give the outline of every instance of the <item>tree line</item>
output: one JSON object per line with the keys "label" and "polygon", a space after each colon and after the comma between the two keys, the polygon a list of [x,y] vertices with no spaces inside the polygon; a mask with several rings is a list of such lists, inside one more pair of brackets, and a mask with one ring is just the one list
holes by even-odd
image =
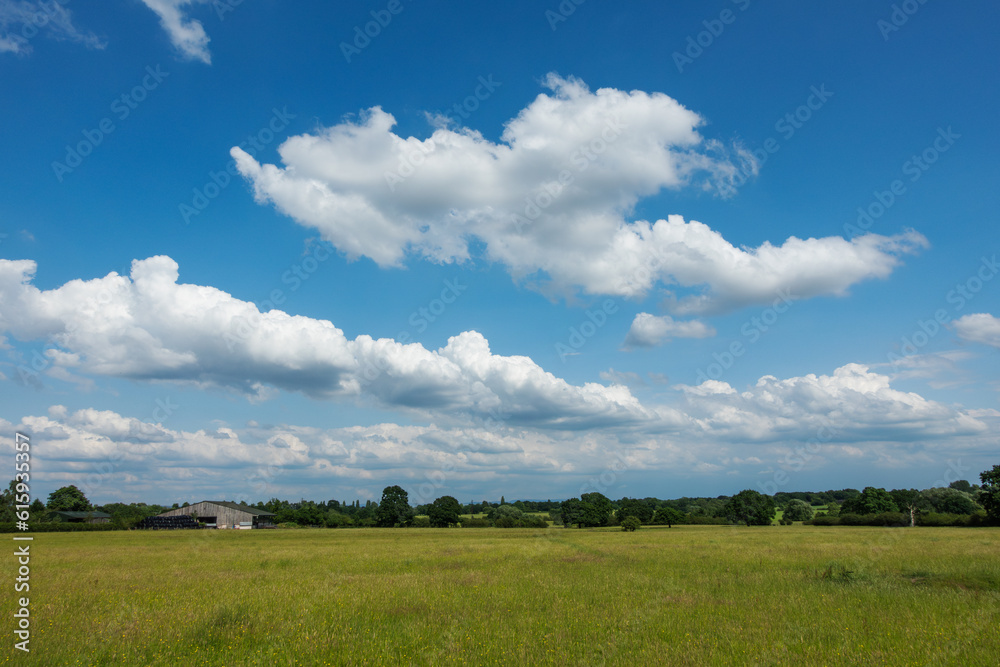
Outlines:
{"label": "tree line", "polygon": [[[779,492],[769,496],[749,488],[733,496],[687,497],[666,500],[650,497],[613,500],[596,491],[560,501],[508,501],[502,496],[499,502],[473,501],[464,504],[452,496],[443,496],[430,503],[411,506],[406,490],[397,485],[386,486],[379,501],[290,501],[273,498],[250,506],[273,513],[278,525],[345,528],[350,527],[450,527],[544,528],[551,524],[580,528],[618,526],[631,531],[643,525],[716,524],[772,525],[779,516],[781,523],[805,522],[814,525],[1000,525],[1000,464],[980,475],[981,485],[960,479],[945,487],[922,489],[849,488],[819,492]],[[100,511],[111,515],[109,528],[132,528],[145,518],[189,504],[167,506],[141,503],[92,505],[81,490],[71,485],[52,492],[45,503],[36,498],[29,507],[32,524],[44,523],[56,511]],[[0,497],[0,526],[14,525],[19,498],[24,499],[23,484],[13,481]]]}

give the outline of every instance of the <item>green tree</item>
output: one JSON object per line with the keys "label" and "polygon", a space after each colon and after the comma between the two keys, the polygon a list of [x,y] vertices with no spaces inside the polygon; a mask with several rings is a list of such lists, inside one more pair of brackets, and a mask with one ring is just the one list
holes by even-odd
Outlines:
{"label": "green tree", "polygon": [[860,495],[851,497],[845,500],[841,507],[840,515],[849,514],[865,515],[899,511],[897,506],[888,492],[883,488],[865,487]]}
{"label": "green tree", "polygon": [[776,508],[772,497],[751,489],[745,489],[728,500],[725,505],[725,516],[732,521],[744,523],[748,526],[757,525],[770,525],[776,513]]}
{"label": "green tree", "polygon": [[929,502],[936,512],[967,515],[975,513],[979,507],[970,495],[953,488],[944,488],[939,487],[924,490],[922,494]]}
{"label": "green tree", "polygon": [[996,465],[991,469],[981,473],[980,478],[982,485],[979,492],[978,501],[981,506],[985,509],[989,518],[992,523],[1000,524],[1000,465]]}
{"label": "green tree", "polygon": [[813,518],[814,512],[811,506],[806,501],[795,499],[789,502],[783,513],[783,518],[792,521],[807,521]]}
{"label": "green tree", "polygon": [[43,521],[46,510],[44,503],[40,499],[36,498],[30,505],[29,510],[34,521]]}
{"label": "green tree", "polygon": [[492,506],[486,514],[486,518],[493,526],[506,528],[515,527],[524,517],[524,513],[513,505],[506,504],[493,508]]}
{"label": "green tree", "polygon": [[590,527],[602,526],[607,525],[613,511],[613,507],[609,499],[599,492],[592,492],[581,495],[581,518],[583,525]]}
{"label": "green tree", "polygon": [[87,511],[92,509],[91,505],[83,492],[79,490],[76,486],[70,485],[59,489],[51,493],[48,498],[47,507],[48,511]]}
{"label": "green tree", "polygon": [[627,497],[618,502],[619,507],[615,515],[620,521],[629,516],[634,516],[639,519],[642,523],[648,523],[652,521],[654,516],[654,511],[652,507],[644,501],[637,499],[629,499]]}
{"label": "green tree", "polygon": [[631,515],[627,515],[621,522],[621,531],[632,532],[641,527],[641,522],[638,517]]}
{"label": "green tree", "polygon": [[678,510],[668,506],[666,506],[657,510],[654,516],[654,523],[665,524],[671,528],[674,523],[680,524],[684,522],[685,518],[683,514]]}
{"label": "green tree", "polygon": [[375,513],[375,525],[382,527],[393,527],[399,525],[407,525],[412,522],[413,511],[408,502],[408,493],[401,487],[397,485],[384,487],[382,498]]}
{"label": "green tree", "polygon": [[570,527],[575,523],[578,528],[582,526],[581,520],[582,514],[582,502],[577,498],[573,498],[562,501],[561,505],[561,517],[564,527]]}
{"label": "green tree", "polygon": [[915,528],[916,518],[920,510],[932,508],[927,497],[921,492],[915,489],[895,489],[889,492],[889,493],[899,510],[909,512],[910,516],[910,526]]}
{"label": "green tree", "polygon": [[435,500],[428,508],[428,514],[431,526],[438,527],[446,527],[458,523],[462,508],[457,499],[451,496],[444,496]]}
{"label": "green tree", "polygon": [[[16,514],[17,494],[18,496],[17,487],[18,483],[16,479],[12,479],[7,489],[0,493],[0,521],[5,522],[12,522],[16,520]],[[40,519],[40,516],[34,516],[31,518]]]}
{"label": "green tree", "polygon": [[292,515],[292,520],[296,523],[302,526],[311,526],[322,525],[324,520],[324,512],[318,507],[314,501],[305,501],[300,504],[299,508],[295,509]]}
{"label": "green tree", "polygon": [[949,488],[955,489],[962,492],[967,493],[972,493],[974,490],[972,484],[967,480],[957,480],[950,483]]}

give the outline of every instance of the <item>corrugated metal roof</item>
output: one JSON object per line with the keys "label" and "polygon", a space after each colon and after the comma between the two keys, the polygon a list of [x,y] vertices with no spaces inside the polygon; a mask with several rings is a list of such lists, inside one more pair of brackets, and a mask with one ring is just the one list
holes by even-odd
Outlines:
{"label": "corrugated metal roof", "polygon": [[[275,514],[264,510],[262,510],[238,503],[227,501],[210,501],[206,500],[201,502],[204,503],[216,505],[248,513],[252,515],[263,516],[275,516]],[[177,508],[181,510],[186,508]]]}

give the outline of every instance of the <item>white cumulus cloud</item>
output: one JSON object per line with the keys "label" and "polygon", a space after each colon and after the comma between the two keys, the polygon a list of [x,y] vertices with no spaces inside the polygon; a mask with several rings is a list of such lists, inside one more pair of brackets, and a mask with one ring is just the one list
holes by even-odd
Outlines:
{"label": "white cumulus cloud", "polygon": [[716,332],[714,328],[699,320],[679,321],[667,316],[656,316],[643,312],[636,315],[631,325],[624,344],[625,349],[630,349],[638,347],[654,347],[675,338],[703,338],[715,336]]}
{"label": "white cumulus cloud", "polygon": [[966,315],[954,321],[952,325],[958,336],[964,340],[1000,348],[1000,319],[988,313],[979,313]]}
{"label": "white cumulus cloud", "polygon": [[695,387],[679,386],[688,397],[683,409],[705,429],[719,437],[728,437],[743,441],[816,440],[823,442],[891,441],[903,443],[960,435],[979,435],[987,432],[987,425],[967,412],[923,397],[916,393],[899,391],[890,387],[890,378],[859,364],[848,364],[835,370],[832,375],[806,375],[782,380],[770,375],[761,377],[754,387],[740,393],[726,382],[709,380]]}
{"label": "white cumulus cloud", "polygon": [[506,124],[500,142],[492,142],[476,131],[437,120],[430,138],[403,137],[393,133],[394,117],[377,106],[318,133],[290,137],[278,149],[283,165],[261,164],[237,146],[230,150],[241,173],[252,185],[257,202],[271,204],[301,224],[317,230],[350,258],[367,257],[384,267],[401,266],[409,256],[443,263],[468,260],[473,241],[483,243],[485,258],[503,264],[514,279],[546,292],[642,296],[657,287],[682,288],[690,293],[669,296],[675,313],[708,313],[772,300],[782,288],[804,298],[820,295],[842,295],[858,281],[888,276],[904,255],[926,246],[926,239],[914,231],[891,237],[870,234],[851,239],[790,237],[777,246],[765,241],[755,248],[737,248],[705,224],[672,215],[654,222],[628,219],[637,201],[666,189],[690,187],[716,192],[753,161],[739,146],[727,148],[698,134],[705,120],[665,94],[607,88],[591,91],[582,81],[550,74],[544,82],[551,92],[541,94]]}
{"label": "white cumulus cloud", "polygon": [[653,417],[624,386],[572,385],[544,370],[527,357],[493,355],[483,335],[471,330],[452,336],[441,350],[362,335],[352,340],[329,321],[291,315],[277,310],[261,313],[256,306],[212,287],[178,283],[179,267],[170,257],[160,256],[132,262],[131,277],[111,273],[100,279],[71,281],[53,290],[41,291],[31,284],[36,264],[28,260],[0,260],[0,332],[22,340],[44,339],[51,373],[78,373],[148,380],[169,380],[228,387],[260,399],[276,388],[323,398],[370,398],[386,406],[459,415],[551,428],[583,428],[594,425],[642,422]]}

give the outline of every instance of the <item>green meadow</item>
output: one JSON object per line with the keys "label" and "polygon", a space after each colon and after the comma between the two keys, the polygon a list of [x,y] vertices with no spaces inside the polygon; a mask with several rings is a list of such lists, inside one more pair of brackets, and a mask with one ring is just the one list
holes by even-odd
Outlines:
{"label": "green meadow", "polygon": [[[799,526],[748,528],[712,526],[645,527],[631,534],[615,529],[402,529],[39,533],[31,544],[31,656],[8,647],[7,662],[44,665],[785,665],[999,665],[1000,656],[1000,530],[984,528],[836,528]],[[2,613],[11,620],[16,603],[11,584]]]}

